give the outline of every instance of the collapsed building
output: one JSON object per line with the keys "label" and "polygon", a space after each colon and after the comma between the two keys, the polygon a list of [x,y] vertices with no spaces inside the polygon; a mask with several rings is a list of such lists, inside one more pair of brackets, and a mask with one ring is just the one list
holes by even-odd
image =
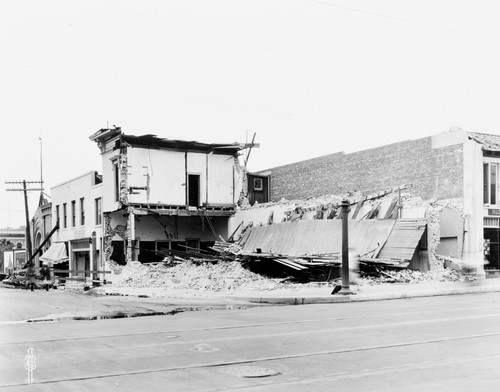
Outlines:
{"label": "collapsed building", "polygon": [[[500,211],[499,188],[500,136],[468,132],[456,127],[447,132],[424,138],[402,142],[348,154],[341,152],[265,170],[256,174],[265,180],[270,202],[257,205],[232,219],[232,228],[247,226],[250,221],[256,227],[246,234],[244,250],[253,251],[256,246],[261,252],[282,253],[291,257],[340,251],[338,240],[340,228],[338,224],[324,222],[329,218],[335,218],[335,211],[341,198],[348,199],[351,205],[350,219],[353,230],[359,231],[349,236],[357,253],[380,262],[403,263],[423,271],[442,267],[445,261],[463,260],[495,275],[500,270],[499,235]],[[307,217],[307,205],[316,200],[309,217],[319,219],[321,223],[303,222]],[[291,215],[299,223],[292,227],[279,222],[289,220]],[[326,195],[341,195],[325,202]],[[371,240],[375,232],[379,232],[378,239]],[[377,195],[385,197],[383,203]],[[401,199],[401,191],[406,198]]]}
{"label": "collapsed building", "polygon": [[137,136],[124,134],[120,128],[102,129],[90,136],[90,140],[96,143],[102,155],[102,175],[95,171],[88,172],[51,188],[51,201],[42,203],[35,214],[33,234],[37,248],[35,262],[38,267],[43,261],[50,261],[58,269],[67,271],[64,276],[68,279],[99,279],[95,272],[104,270],[104,261],[113,260],[121,264],[136,260],[143,262],[153,262],[161,260],[168,254],[204,251],[228,234],[228,219],[234,215],[237,203],[242,193],[242,178],[246,173],[238,158],[242,150],[257,144],[213,144],[160,138],[154,135]]}
{"label": "collapsed building", "polygon": [[[115,129],[100,129],[89,138],[97,144],[102,157],[102,174],[91,172],[52,188],[51,221],[59,226],[45,244],[42,259],[66,263],[69,274],[89,279],[91,270],[104,269],[104,263],[112,260],[122,265],[135,261],[146,263],[161,261],[167,255],[205,255],[214,249],[223,254],[232,253],[239,260],[273,261],[289,271],[302,273],[323,271],[327,280],[339,265],[341,236],[340,201],[349,200],[349,241],[351,249],[365,266],[407,268],[423,271],[439,269],[446,263],[461,260],[481,266],[487,258],[486,270],[492,274],[500,269],[498,239],[500,231],[500,203],[498,195],[500,152],[500,137],[454,129],[441,134],[348,154],[338,153],[248,174],[237,158],[242,151],[255,144],[213,144],[166,139],[152,135],[132,136]],[[36,244],[44,238],[38,234]]]}

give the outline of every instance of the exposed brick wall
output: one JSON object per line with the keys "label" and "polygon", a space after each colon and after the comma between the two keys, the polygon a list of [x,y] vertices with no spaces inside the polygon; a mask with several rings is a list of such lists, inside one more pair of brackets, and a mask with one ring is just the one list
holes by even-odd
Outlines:
{"label": "exposed brick wall", "polygon": [[278,201],[284,198],[290,200],[322,195],[341,194],[351,191],[359,191],[364,195],[410,183],[414,186],[407,191],[426,200],[433,198],[451,198],[463,196],[463,150],[461,144],[432,150],[430,137],[402,142],[349,154],[336,153],[271,169],[271,201]]}

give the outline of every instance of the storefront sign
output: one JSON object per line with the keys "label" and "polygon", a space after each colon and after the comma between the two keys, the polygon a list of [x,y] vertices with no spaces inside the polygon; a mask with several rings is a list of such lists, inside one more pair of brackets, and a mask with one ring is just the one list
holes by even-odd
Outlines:
{"label": "storefront sign", "polygon": [[488,215],[493,216],[500,216],[500,209],[488,209]]}

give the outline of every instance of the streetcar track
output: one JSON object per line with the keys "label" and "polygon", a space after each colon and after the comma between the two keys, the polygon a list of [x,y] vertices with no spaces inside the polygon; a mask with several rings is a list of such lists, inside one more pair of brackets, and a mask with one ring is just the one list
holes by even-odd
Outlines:
{"label": "streetcar track", "polygon": [[[365,346],[363,347],[332,350],[316,351],[318,352],[263,357],[243,360],[229,361],[225,361],[208,364],[196,364],[184,366],[168,367],[157,369],[131,371],[79,377],[75,377],[63,379],[39,381],[29,385],[57,384],[59,383],[80,381],[102,379],[114,377],[152,374],[157,373],[189,370],[198,369],[206,369],[224,367],[238,365],[244,365],[265,362],[332,355],[362,352],[407,347],[413,347],[431,344],[451,342],[489,337],[495,336],[499,336],[500,332],[491,333],[468,335],[441,338],[380,345]],[[346,372],[329,376],[328,380],[334,377],[351,377],[358,372]],[[469,356],[472,358],[482,358],[500,356],[499,352],[474,356]],[[391,369],[398,369],[399,367],[387,367],[386,369],[368,370],[361,371],[367,375],[371,372],[376,372],[387,371]],[[25,386],[25,383],[16,383],[10,384],[0,385],[0,389],[19,386]],[[431,361],[420,364],[411,365],[413,367],[424,366]],[[455,361],[458,359],[455,358],[447,361]],[[403,367],[409,367],[410,365],[401,365]],[[443,361],[436,361],[436,363],[443,363]],[[320,380],[325,377],[315,379]]]}
{"label": "streetcar track", "polygon": [[491,353],[489,354],[475,355],[464,356],[460,358],[456,358],[445,360],[428,361],[417,363],[406,364],[395,366],[388,366],[377,369],[368,369],[328,374],[320,377],[313,377],[302,379],[282,380],[273,379],[273,382],[269,382],[257,385],[248,385],[236,387],[225,388],[221,389],[219,387],[216,391],[254,390],[261,390],[267,386],[283,386],[308,385],[320,382],[331,382],[357,379],[372,376],[385,376],[396,373],[413,372],[417,369],[421,370],[428,369],[435,369],[438,367],[446,367],[452,365],[467,364],[474,361],[479,361],[490,360],[496,357],[500,357],[500,353]]}
{"label": "streetcar track", "polygon": [[[393,314],[371,315],[352,317],[339,317],[323,318],[302,320],[280,321],[273,322],[244,324],[231,326],[232,325],[200,328],[176,329],[164,331],[144,332],[98,336],[74,337],[47,339],[0,343],[0,346],[7,346],[25,344],[40,344],[54,342],[85,340],[92,340],[116,338],[151,335],[166,335],[208,331],[243,329],[248,328],[300,324],[325,322],[326,321],[342,321],[358,319],[364,319],[376,317],[388,317],[399,316],[409,314],[414,314],[414,312],[404,312]],[[432,319],[397,322],[342,327],[319,330],[296,331],[297,334],[303,333],[334,332],[357,329],[367,329],[383,327],[389,327],[427,324],[435,322],[460,321],[475,319],[500,317],[500,312],[491,314],[471,315],[456,317],[438,318]],[[253,335],[251,336],[271,336],[270,335]],[[289,332],[283,334],[293,334]]]}
{"label": "streetcar track", "polygon": [[[349,332],[356,330],[366,330],[392,328],[396,327],[421,325],[439,322],[449,322],[498,317],[500,315],[484,315],[480,316],[465,316],[458,318],[446,318],[426,320],[419,320],[403,322],[399,322],[371,324],[360,326],[347,326],[334,328],[312,329],[260,334],[253,333],[248,335],[228,336],[212,338],[183,340],[182,335],[183,332],[199,332],[199,329],[187,330],[171,330],[160,333],[165,335],[165,339],[172,339],[181,338],[180,340],[171,340],[160,342],[157,340],[150,344],[138,344],[135,348],[146,348],[152,346],[156,348],[160,346],[167,346],[192,345],[204,343],[213,343],[230,342],[245,339],[265,339],[281,337],[292,337],[327,333],[331,334],[348,331]],[[120,346],[113,344],[113,350],[130,349],[129,343]],[[110,347],[92,347],[93,351],[107,350]],[[27,343],[11,343],[6,345],[14,346],[19,345],[24,345]],[[52,354],[58,354],[53,349]],[[40,341],[39,345],[47,342]],[[142,335],[138,333],[133,336]],[[500,334],[495,332],[492,335]],[[215,329],[205,329],[209,331]],[[65,352],[64,347],[61,352]],[[488,336],[488,334],[484,334],[483,336]],[[68,341],[73,339],[64,339]],[[246,327],[252,327],[252,325]]]}

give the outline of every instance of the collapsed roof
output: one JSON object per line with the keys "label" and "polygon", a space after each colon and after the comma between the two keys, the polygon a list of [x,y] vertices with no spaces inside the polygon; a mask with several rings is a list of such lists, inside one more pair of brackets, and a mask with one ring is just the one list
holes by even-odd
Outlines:
{"label": "collapsed roof", "polygon": [[113,129],[101,129],[97,132],[88,138],[100,144],[104,143],[114,138],[119,137],[118,144],[114,147],[119,148],[124,146],[154,149],[168,149],[192,152],[213,153],[231,155],[237,155],[239,151],[251,147],[258,147],[259,145],[255,143],[230,143],[223,144],[205,143],[194,141],[176,140],[172,139],[160,138],[155,135],[149,134],[139,136],[131,135],[127,135],[122,132],[120,126]]}
{"label": "collapsed roof", "polygon": [[468,137],[473,140],[482,145],[483,150],[496,151],[500,151],[500,135],[496,135],[480,133],[468,132]]}
{"label": "collapsed roof", "polygon": [[[253,227],[245,233],[240,243],[244,253],[263,253],[287,256],[298,257],[309,255],[327,255],[340,254],[342,250],[342,222],[339,218],[330,220],[305,220],[293,222],[278,223],[273,225]],[[360,261],[407,267],[417,254],[419,244],[427,226],[427,219],[386,219],[380,220],[376,219],[350,221],[348,233],[350,252],[361,256]]]}

